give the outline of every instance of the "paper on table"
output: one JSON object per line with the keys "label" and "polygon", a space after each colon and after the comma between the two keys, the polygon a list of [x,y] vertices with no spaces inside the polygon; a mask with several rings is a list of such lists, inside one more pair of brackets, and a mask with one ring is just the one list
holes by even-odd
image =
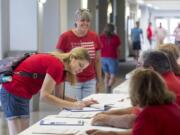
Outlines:
{"label": "paper on table", "polygon": [[72,126],[83,126],[84,125],[84,121],[83,120],[75,119],[65,119],[61,118],[63,119],[51,118],[46,118],[40,121],[40,125],[52,125],[53,126],[58,125],[62,125],[67,126],[65,125],[69,126],[67,125]]}
{"label": "paper on table", "polygon": [[100,111],[104,111],[104,109],[99,108],[85,107],[81,110],[77,109],[65,109],[72,112],[87,112]]}
{"label": "paper on table", "polygon": [[74,135],[79,133],[80,131],[77,129],[68,128],[67,130],[67,128],[63,129],[51,128],[45,128],[47,129],[43,128],[43,130],[40,128],[38,128],[36,129],[31,133],[34,134],[43,134],[48,135],[46,134],[57,135]]}
{"label": "paper on table", "polygon": [[130,107],[132,106],[130,99],[131,98],[125,98],[121,100],[112,105],[112,108],[122,108],[120,109]]}
{"label": "paper on table", "polygon": [[127,94],[110,94],[100,93],[98,94],[93,94],[83,99],[84,100],[93,99],[98,101],[100,103],[98,104],[104,105],[113,104],[122,99],[129,97],[129,95]]}
{"label": "paper on table", "polygon": [[86,119],[91,118],[97,114],[98,112],[99,114],[99,111],[95,111],[83,112],[74,112],[66,110],[61,111],[56,117],[59,118],[59,117],[62,118],[77,118]]}

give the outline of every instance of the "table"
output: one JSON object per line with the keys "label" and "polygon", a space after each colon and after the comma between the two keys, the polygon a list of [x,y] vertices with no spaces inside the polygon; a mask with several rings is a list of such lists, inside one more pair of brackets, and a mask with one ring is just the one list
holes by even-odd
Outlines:
{"label": "table", "polygon": [[[91,126],[91,118],[69,118],[64,118],[57,114],[58,115],[50,115],[44,118],[43,120],[58,121],[58,119],[63,120],[63,122],[66,122],[70,120],[73,122],[74,121],[80,120],[83,121],[84,125],[79,126],[63,125],[41,125],[39,124],[43,121],[41,120],[39,121],[30,127],[19,134],[17,135],[45,135],[49,134],[54,135],[68,135],[72,134],[79,135],[83,135],[87,134],[84,132],[89,129],[99,129],[107,131],[125,131],[126,129],[115,128],[109,127],[95,126]],[[128,95],[126,94],[93,94],[83,99],[90,99],[92,98],[98,100],[99,103],[104,105],[106,104],[110,104],[121,101],[121,100],[127,98]],[[129,103],[127,104],[126,100],[123,100],[124,101],[119,103],[122,104],[127,107],[129,107]],[[84,113],[86,113],[85,111]],[[60,113],[61,115],[61,112]]]}
{"label": "table", "polygon": [[129,84],[130,80],[126,80],[119,85],[114,88],[113,91],[114,94],[124,94],[122,93],[127,94],[129,93]]}
{"label": "table", "polygon": [[[59,126],[44,125],[40,125],[40,121],[36,123],[30,127],[19,134],[17,135],[45,135],[49,134],[54,135],[68,135],[72,134],[77,135],[85,135],[86,130],[91,129],[99,129],[107,131],[125,131],[126,129],[113,128],[109,127],[93,126],[91,126],[91,119],[83,119],[84,123],[84,126],[63,126],[65,125]],[[56,115],[48,115],[50,116],[45,117],[45,119],[57,119]],[[71,120],[75,120],[73,119],[71,118]]]}
{"label": "table", "polygon": [[128,94],[129,92],[129,87],[130,79],[133,74],[135,70],[133,70],[131,71],[125,75],[125,79],[126,79],[124,82],[117,86],[113,89],[113,93],[117,94],[120,93]]}

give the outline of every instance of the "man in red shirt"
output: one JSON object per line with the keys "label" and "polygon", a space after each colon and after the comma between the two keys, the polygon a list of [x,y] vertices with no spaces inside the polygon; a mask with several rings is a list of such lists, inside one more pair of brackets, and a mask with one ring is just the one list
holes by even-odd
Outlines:
{"label": "man in red shirt", "polygon": [[114,33],[114,25],[112,24],[107,24],[105,27],[104,32],[100,35],[100,39],[102,44],[101,56],[102,68],[105,75],[104,81],[105,87],[105,89],[107,93],[111,93],[111,90],[112,86],[115,82],[116,76],[118,72],[119,69],[118,60],[120,52],[120,51],[119,47],[121,43],[120,39],[118,35]]}

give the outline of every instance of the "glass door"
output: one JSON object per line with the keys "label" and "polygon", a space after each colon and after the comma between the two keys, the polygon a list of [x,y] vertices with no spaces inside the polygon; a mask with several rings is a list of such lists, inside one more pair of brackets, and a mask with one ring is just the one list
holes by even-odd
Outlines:
{"label": "glass door", "polygon": [[174,31],[178,24],[179,22],[180,24],[180,18],[170,18],[169,24],[169,28],[170,34],[171,43],[175,43],[175,38],[173,34],[174,34]]}

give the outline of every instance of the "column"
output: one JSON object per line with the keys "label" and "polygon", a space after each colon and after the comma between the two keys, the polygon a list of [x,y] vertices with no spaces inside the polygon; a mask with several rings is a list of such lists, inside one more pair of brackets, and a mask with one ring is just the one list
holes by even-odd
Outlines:
{"label": "column", "polygon": [[9,50],[10,46],[10,41],[9,43],[10,39],[9,26],[9,0],[1,0],[0,3],[0,59],[6,56]]}
{"label": "column", "polygon": [[115,24],[117,28],[117,32],[121,39],[121,51],[120,53],[121,55],[119,59],[123,61],[125,61],[126,60],[128,47],[127,42],[127,23],[126,8],[126,0],[114,0],[113,5],[114,8],[112,9],[116,10],[114,12],[114,18]]}

